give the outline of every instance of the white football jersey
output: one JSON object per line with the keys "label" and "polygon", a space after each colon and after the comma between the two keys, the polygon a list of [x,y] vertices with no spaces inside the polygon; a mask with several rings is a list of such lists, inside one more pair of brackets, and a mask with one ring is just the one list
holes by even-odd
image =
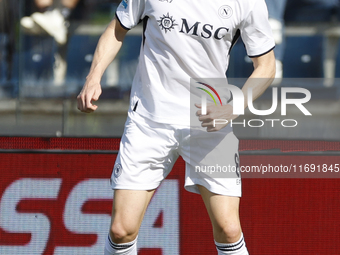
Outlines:
{"label": "white football jersey", "polygon": [[190,119],[190,102],[190,78],[225,78],[229,60],[230,51],[240,35],[244,43],[247,53],[251,57],[260,56],[272,50],[275,46],[270,26],[268,22],[268,11],[264,0],[123,0],[117,9],[116,16],[123,27],[130,29],[142,21],[144,29],[138,67],[133,83],[131,93],[131,109],[149,119],[162,123],[190,125]]}

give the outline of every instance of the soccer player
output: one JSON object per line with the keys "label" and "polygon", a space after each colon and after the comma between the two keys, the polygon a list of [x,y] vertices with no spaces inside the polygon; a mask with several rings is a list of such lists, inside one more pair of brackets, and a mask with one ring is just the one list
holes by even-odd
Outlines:
{"label": "soccer player", "polygon": [[[104,71],[117,54],[122,44],[127,31],[142,21],[144,29],[138,68],[133,82],[128,117],[111,178],[111,185],[114,190],[114,198],[110,231],[105,246],[105,255],[116,254],[133,255],[137,254],[137,236],[145,212],[155,190],[168,174],[179,155],[186,161],[185,188],[201,195],[213,225],[213,234],[218,254],[248,254],[239,219],[239,205],[241,194],[241,185],[238,174],[231,178],[211,178],[204,176],[195,175],[194,169],[196,162],[214,162],[214,152],[218,153],[227,148],[222,158],[223,164],[238,167],[238,140],[234,135],[230,126],[226,124],[214,125],[214,119],[224,119],[229,121],[235,118],[232,105],[208,105],[204,115],[201,110],[201,105],[190,105],[190,80],[198,77],[224,78],[228,65],[230,51],[237,38],[241,36],[248,54],[253,60],[254,70],[242,89],[245,97],[245,107],[247,107],[247,90],[252,87],[253,99],[261,95],[271,83],[275,73],[275,59],[273,51],[275,45],[268,20],[268,13],[264,0],[220,0],[216,1],[164,0],[123,0],[117,9],[116,16],[100,38],[86,82],[78,97],[78,109],[89,114],[98,108],[94,103],[98,100],[101,93],[100,81]],[[196,113],[196,117],[201,126],[190,131],[190,112],[193,108]]]}

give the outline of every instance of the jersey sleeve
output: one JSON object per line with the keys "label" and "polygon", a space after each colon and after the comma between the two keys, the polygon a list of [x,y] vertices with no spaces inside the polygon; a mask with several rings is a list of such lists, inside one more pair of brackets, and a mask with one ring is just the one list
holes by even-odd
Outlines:
{"label": "jersey sleeve", "polygon": [[138,24],[143,17],[143,15],[145,7],[145,0],[122,0],[122,1],[119,5],[116,12],[116,17],[119,21],[122,26],[123,27],[128,30],[132,28]]}
{"label": "jersey sleeve", "polygon": [[241,36],[246,48],[247,53],[249,57],[258,57],[267,53],[275,47],[275,43],[272,35],[272,31],[268,19],[268,12],[267,7],[264,0],[256,0],[254,5],[246,19],[243,21],[241,29]]}

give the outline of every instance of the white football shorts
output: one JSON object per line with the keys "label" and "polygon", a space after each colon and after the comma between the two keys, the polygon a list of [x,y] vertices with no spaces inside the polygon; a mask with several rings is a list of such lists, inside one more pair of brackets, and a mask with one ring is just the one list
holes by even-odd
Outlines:
{"label": "white football shorts", "polygon": [[200,193],[196,185],[202,185],[213,193],[224,195],[241,197],[241,180],[239,168],[238,140],[229,127],[217,132],[207,132],[205,128],[200,127],[196,128],[191,128],[186,126],[158,123],[144,117],[135,112],[129,112],[124,132],[120,143],[120,147],[110,180],[112,189],[143,190],[149,190],[156,189],[167,176],[170,172],[178,157],[182,156],[186,163],[185,176],[185,189],[191,192]]}

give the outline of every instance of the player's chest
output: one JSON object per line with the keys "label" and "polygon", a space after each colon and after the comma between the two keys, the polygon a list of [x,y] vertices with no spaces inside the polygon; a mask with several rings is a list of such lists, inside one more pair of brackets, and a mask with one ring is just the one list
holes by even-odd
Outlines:
{"label": "player's chest", "polygon": [[199,37],[206,40],[211,39],[219,40],[229,38],[239,26],[238,12],[238,6],[236,0],[214,0],[210,1],[196,0],[147,0],[146,2],[145,15],[149,18],[148,22],[150,22],[164,33],[173,34],[185,34],[191,36]]}

